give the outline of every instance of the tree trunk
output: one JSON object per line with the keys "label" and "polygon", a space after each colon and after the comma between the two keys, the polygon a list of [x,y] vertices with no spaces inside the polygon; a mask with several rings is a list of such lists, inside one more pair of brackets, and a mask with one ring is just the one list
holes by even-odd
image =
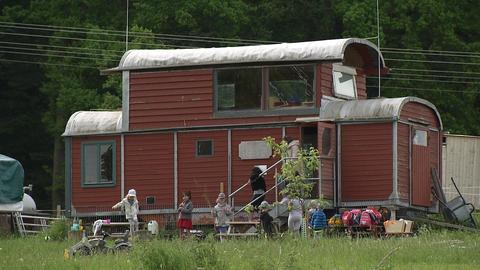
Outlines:
{"label": "tree trunk", "polygon": [[52,209],[56,209],[56,205],[61,205],[64,209],[64,196],[65,192],[64,187],[65,187],[64,182],[65,178],[64,173],[64,164],[65,156],[64,143],[62,137],[56,135],[54,143],[53,168],[52,173]]}

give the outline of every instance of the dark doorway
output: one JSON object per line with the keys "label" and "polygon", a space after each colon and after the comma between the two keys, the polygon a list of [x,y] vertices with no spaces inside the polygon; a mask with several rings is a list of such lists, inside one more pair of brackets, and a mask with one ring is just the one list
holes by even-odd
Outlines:
{"label": "dark doorway", "polygon": [[[302,148],[307,150],[311,147],[318,149],[318,142],[317,144],[318,139],[317,127],[316,125],[314,126],[302,126],[301,131],[301,142]],[[318,198],[319,194],[318,193],[319,188],[318,186],[318,171],[311,177],[313,178],[311,181],[315,183],[311,191],[309,198]]]}
{"label": "dark doorway", "polygon": [[303,126],[301,129],[301,140],[302,148],[304,149],[308,149],[311,147],[317,148],[317,142],[318,138],[317,133],[317,127],[315,126]]}

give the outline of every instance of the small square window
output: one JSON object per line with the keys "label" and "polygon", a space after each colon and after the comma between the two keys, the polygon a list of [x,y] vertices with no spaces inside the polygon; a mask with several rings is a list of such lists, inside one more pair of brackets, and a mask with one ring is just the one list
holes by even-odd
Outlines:
{"label": "small square window", "polygon": [[147,196],[146,199],[146,204],[150,205],[155,204],[156,199],[155,196]]}
{"label": "small square window", "polygon": [[427,131],[421,130],[415,130],[414,136],[413,139],[413,144],[416,145],[424,146],[428,146],[428,135]]}
{"label": "small square window", "polygon": [[213,141],[211,140],[198,140],[196,144],[196,156],[198,157],[209,156],[213,156]]}
{"label": "small square window", "polygon": [[334,96],[342,98],[347,99],[354,99],[357,97],[356,84],[355,79],[356,71],[354,68],[334,64],[333,67]]}

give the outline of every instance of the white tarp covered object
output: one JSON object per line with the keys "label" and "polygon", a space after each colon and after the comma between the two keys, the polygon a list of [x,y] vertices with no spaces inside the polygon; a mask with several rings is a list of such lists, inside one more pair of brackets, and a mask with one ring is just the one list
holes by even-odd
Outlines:
{"label": "white tarp covered object", "polygon": [[440,125],[443,130],[441,119],[438,111],[433,104],[426,100],[415,97],[402,97],[400,98],[386,98],[362,100],[338,101],[322,100],[318,121],[354,121],[374,119],[399,119],[402,108],[407,102],[415,102],[423,104],[431,108],[436,114],[440,122]]}
{"label": "white tarp covered object", "polygon": [[[375,53],[375,60],[378,53],[378,48],[372,43],[365,39],[351,38],[341,39],[305,42],[262,45],[213,48],[183,49],[175,49],[129,50],[123,56],[117,68],[111,69],[108,71],[116,71],[155,68],[168,68],[194,66],[222,65],[229,64],[278,62],[325,61],[342,61],[347,47],[352,44],[359,44],[368,47],[371,51]],[[386,67],[383,58],[380,52],[381,68]]]}
{"label": "white tarp covered object", "polygon": [[65,132],[61,135],[64,136],[87,135],[88,134],[104,134],[117,133],[121,131],[122,117],[122,111],[80,111],[73,114],[68,121],[65,130]]}

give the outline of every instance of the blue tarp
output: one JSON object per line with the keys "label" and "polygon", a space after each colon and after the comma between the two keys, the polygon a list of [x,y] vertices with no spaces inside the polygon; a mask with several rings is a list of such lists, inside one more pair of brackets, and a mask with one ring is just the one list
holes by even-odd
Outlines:
{"label": "blue tarp", "polygon": [[21,202],[23,198],[24,172],[23,168],[20,162],[14,159],[4,155],[0,155],[0,204],[10,204],[14,203]]}

